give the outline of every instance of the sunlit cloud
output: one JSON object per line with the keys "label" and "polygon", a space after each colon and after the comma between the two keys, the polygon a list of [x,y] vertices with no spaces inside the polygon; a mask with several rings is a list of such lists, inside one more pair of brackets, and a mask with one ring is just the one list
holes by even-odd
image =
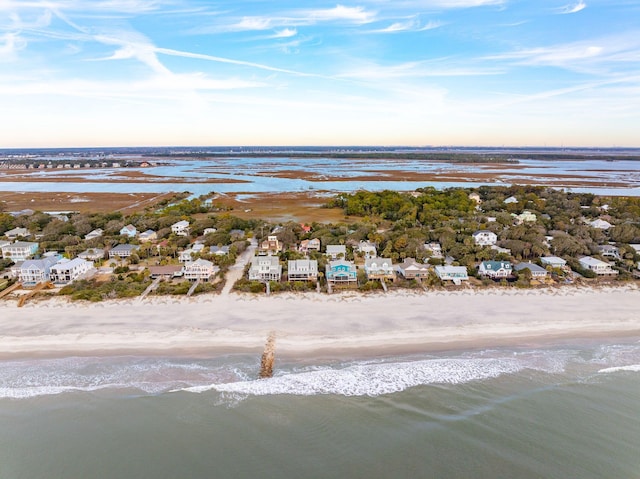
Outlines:
{"label": "sunlit cloud", "polygon": [[297,30],[294,28],[285,28],[281,30],[270,36],[269,38],[277,38],[275,39],[289,38],[293,37],[297,35]]}
{"label": "sunlit cloud", "polygon": [[430,21],[424,24],[418,19],[414,18],[415,19],[409,19],[405,21],[395,22],[388,26],[387,27],[370,31],[373,33],[389,33],[412,32],[426,31],[441,27],[444,23],[436,21]]}
{"label": "sunlit cloud", "polygon": [[587,7],[586,3],[582,0],[579,0],[577,3],[573,4],[569,4],[562,7],[557,10],[557,13],[562,14],[571,14],[579,12],[583,10]]}

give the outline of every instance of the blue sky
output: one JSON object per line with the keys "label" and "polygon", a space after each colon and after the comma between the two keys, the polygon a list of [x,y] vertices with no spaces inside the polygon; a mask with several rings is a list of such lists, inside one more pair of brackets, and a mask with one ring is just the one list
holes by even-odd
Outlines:
{"label": "blue sky", "polygon": [[195,145],[417,145],[574,146],[640,146],[640,0],[365,0],[359,1],[169,0],[0,0],[0,147]]}

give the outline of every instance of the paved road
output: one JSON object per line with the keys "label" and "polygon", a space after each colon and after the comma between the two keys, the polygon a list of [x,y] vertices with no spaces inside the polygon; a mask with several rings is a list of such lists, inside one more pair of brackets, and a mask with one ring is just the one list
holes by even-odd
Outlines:
{"label": "paved road", "polygon": [[228,295],[236,281],[241,278],[244,272],[244,269],[254,255],[258,245],[256,240],[252,238],[250,241],[250,245],[237,259],[235,264],[228,269],[226,276],[226,282],[221,294],[224,295]]}

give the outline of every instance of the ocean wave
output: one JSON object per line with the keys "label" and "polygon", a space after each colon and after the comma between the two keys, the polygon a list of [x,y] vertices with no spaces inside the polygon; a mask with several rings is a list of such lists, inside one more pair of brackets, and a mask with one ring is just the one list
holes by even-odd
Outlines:
{"label": "ocean wave", "polygon": [[431,384],[457,384],[486,379],[495,378],[504,374],[516,373],[526,368],[527,364],[516,359],[505,358],[503,359],[440,359],[393,363],[356,365],[340,369],[328,369],[283,375],[267,379],[195,386],[181,389],[188,392],[199,393],[213,390],[224,393],[232,393],[248,395],[276,395],[280,394],[305,395],[334,394],[348,396],[376,396],[398,392],[417,386]]}
{"label": "ocean wave", "polygon": [[634,364],[636,365],[631,365],[615,367],[605,368],[598,371],[600,373],[611,373],[627,371],[634,372],[640,372],[640,364]]}

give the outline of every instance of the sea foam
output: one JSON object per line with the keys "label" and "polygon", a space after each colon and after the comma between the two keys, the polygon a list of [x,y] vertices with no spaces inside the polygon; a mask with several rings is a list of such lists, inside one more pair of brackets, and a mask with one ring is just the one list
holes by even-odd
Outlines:
{"label": "sea foam", "polygon": [[634,365],[630,365],[617,367],[613,367],[602,369],[597,372],[601,373],[611,373],[627,371],[634,372],[640,372],[640,364],[636,364]]}

